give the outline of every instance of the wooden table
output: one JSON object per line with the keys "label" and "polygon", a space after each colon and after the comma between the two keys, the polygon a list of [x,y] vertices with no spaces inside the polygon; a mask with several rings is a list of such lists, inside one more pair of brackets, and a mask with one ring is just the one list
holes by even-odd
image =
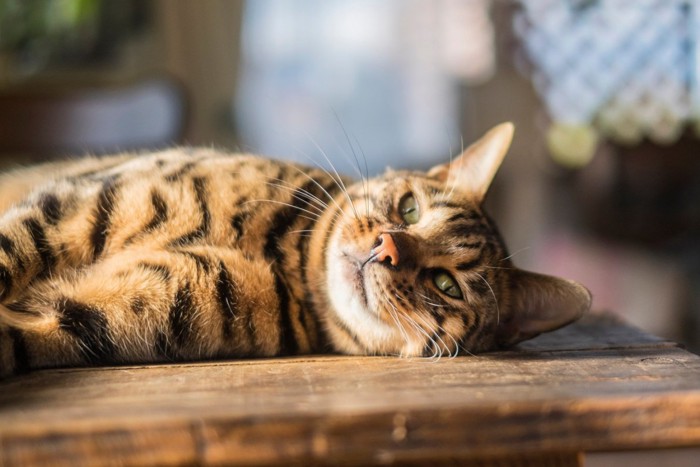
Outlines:
{"label": "wooden table", "polygon": [[419,466],[426,462],[477,465],[579,465],[584,451],[700,446],[700,358],[667,341],[650,336],[603,315],[592,315],[575,325],[523,344],[517,350],[437,361],[332,356],[173,365],[41,371],[0,383],[0,466],[48,462],[69,465],[109,463],[208,464],[233,463],[255,464],[396,463]]}

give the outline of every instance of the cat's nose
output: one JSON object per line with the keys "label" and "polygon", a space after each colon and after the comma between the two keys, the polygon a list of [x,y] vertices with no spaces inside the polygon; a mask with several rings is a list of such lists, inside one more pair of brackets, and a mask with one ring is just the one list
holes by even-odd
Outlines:
{"label": "cat's nose", "polygon": [[377,239],[371,253],[379,263],[389,260],[392,266],[398,266],[400,258],[399,251],[391,234],[387,233],[381,233]]}

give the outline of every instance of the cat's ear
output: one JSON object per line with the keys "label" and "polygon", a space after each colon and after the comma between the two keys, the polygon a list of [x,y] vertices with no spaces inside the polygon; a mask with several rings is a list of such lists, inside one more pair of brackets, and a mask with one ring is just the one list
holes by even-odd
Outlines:
{"label": "cat's ear", "polygon": [[557,329],[578,319],[590,309],[592,296],[589,291],[581,285],[575,282],[551,276],[516,269],[512,271],[511,286],[511,313],[507,319],[499,324],[498,339],[500,344],[506,346],[534,337],[539,334]]}
{"label": "cat's ear", "polygon": [[513,123],[507,122],[496,126],[489,131],[481,138],[470,146],[458,157],[451,162],[434,167],[428,172],[428,176],[443,181],[449,188],[453,187],[467,193],[480,203],[483,199],[500,165],[510,146],[513,137],[514,127]]}

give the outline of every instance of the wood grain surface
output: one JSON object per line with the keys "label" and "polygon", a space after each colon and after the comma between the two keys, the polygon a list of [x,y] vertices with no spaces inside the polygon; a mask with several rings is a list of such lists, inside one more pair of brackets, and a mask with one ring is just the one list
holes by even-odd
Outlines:
{"label": "wood grain surface", "polygon": [[51,463],[55,465],[104,464],[240,464],[401,463],[466,460],[481,466],[484,459],[502,459],[502,465],[545,465],[543,454],[550,455],[551,465],[578,465],[578,452],[626,449],[644,449],[700,445],[700,358],[667,341],[650,336],[605,315],[592,315],[579,323],[524,344],[510,351],[435,361],[372,357],[318,356],[299,358],[41,371],[0,382],[0,465]]}

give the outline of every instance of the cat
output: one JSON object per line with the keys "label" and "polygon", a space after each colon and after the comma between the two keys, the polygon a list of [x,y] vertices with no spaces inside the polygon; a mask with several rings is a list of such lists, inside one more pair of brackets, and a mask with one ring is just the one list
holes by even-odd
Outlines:
{"label": "cat", "polygon": [[329,352],[358,355],[393,355],[407,357],[434,357],[481,352],[505,347],[573,322],[590,308],[591,294],[578,283],[514,268],[496,226],[482,209],[482,201],[513,137],[513,124],[504,123],[491,130],[452,161],[423,172],[390,170],[378,177],[354,182],[329,171],[242,154],[229,154],[210,149],[180,148],[145,154],[126,154],[53,163],[17,170],[0,176],[0,375],[7,376],[37,368],[273,356]]}

